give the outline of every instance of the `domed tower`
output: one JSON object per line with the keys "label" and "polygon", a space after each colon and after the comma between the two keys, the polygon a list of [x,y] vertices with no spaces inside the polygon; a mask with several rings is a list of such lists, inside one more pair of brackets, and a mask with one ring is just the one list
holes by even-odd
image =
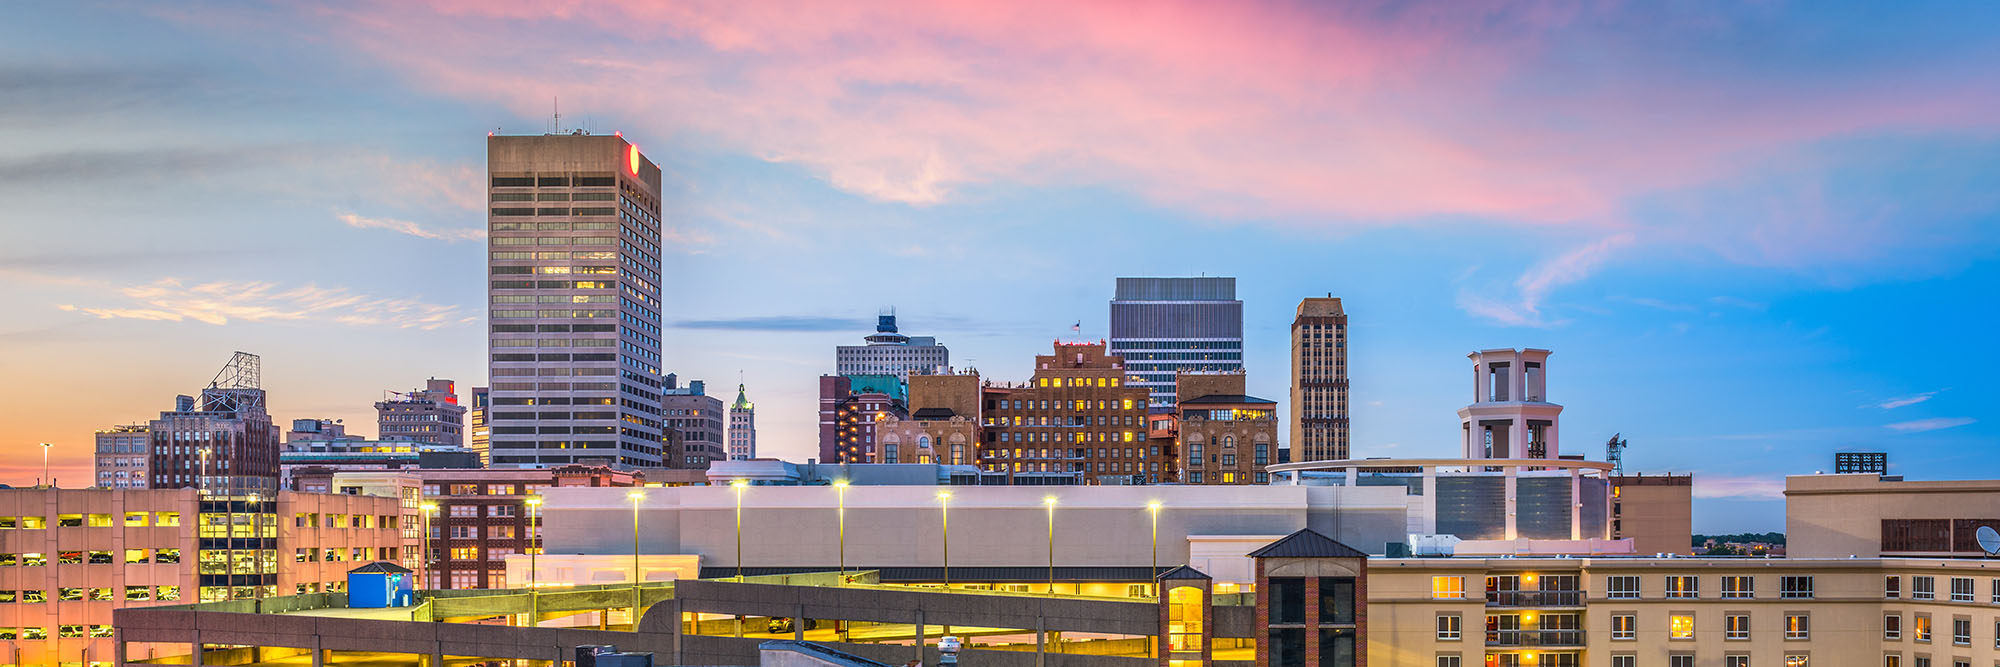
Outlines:
{"label": "domed tower", "polygon": [[1546,387],[1546,361],[1551,352],[1546,349],[1484,349],[1469,355],[1473,368],[1475,394],[1473,403],[1457,411],[1461,419],[1463,457],[1477,459],[1555,459],[1559,457],[1558,424],[1562,406],[1548,401]]}
{"label": "domed tower", "polygon": [[748,460],[757,458],[756,449],[756,436],[754,422],[754,404],[747,399],[745,385],[740,383],[738,396],[729,408],[728,450],[727,455],[730,460]]}

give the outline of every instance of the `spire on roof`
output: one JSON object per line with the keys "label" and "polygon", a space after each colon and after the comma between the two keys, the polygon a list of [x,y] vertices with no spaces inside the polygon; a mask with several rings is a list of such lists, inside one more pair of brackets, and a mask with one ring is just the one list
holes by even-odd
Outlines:
{"label": "spire on roof", "polygon": [[753,410],[754,406],[752,402],[748,400],[745,391],[745,385],[740,383],[738,396],[731,406],[731,410]]}

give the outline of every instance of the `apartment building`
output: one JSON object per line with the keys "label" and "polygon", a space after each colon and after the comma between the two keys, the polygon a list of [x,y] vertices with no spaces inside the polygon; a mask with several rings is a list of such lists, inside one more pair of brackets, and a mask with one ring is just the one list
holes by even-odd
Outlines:
{"label": "apartment building", "polygon": [[151,464],[149,426],[145,424],[131,424],[112,427],[95,433],[94,465],[95,485],[100,488],[148,488]]}
{"label": "apartment building", "polygon": [[1086,484],[1129,483],[1142,479],[1156,482],[1159,474],[1173,470],[1168,457],[1147,442],[1148,389],[1128,380],[1122,359],[1107,354],[1106,343],[1068,343],[1056,341],[1050,355],[1037,355],[1032,378],[1023,384],[986,386],[983,391],[983,440],[978,465],[989,471],[1082,473]]}
{"label": "apartment building", "polygon": [[[338,590],[348,568],[380,558],[397,559],[404,551],[394,499],[285,492],[255,499],[211,497],[203,501],[194,488],[171,489],[0,489],[0,638],[13,648],[8,664],[110,664],[112,610],[124,607],[268,597],[305,591]],[[325,518],[302,526],[280,521],[287,515],[311,515]],[[295,560],[292,555],[308,548],[324,558]]]}

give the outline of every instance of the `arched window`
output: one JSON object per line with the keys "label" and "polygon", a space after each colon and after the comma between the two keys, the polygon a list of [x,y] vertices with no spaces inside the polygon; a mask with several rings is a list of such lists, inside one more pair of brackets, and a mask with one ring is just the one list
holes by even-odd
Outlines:
{"label": "arched window", "polygon": [[1234,436],[1224,435],[1221,441],[1221,446],[1224,448],[1233,448],[1235,444],[1235,440]]}

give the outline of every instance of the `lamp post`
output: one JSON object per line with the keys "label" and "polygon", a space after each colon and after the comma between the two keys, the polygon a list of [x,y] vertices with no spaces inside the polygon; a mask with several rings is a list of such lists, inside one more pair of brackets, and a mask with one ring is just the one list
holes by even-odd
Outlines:
{"label": "lamp post", "polygon": [[1157,580],[1158,574],[1158,520],[1163,504],[1158,501],[1148,503],[1147,508],[1150,515],[1152,539],[1151,554],[1151,568],[1150,573],[1153,578]]}
{"label": "lamp post", "polygon": [[951,492],[947,490],[941,490],[936,494],[940,502],[942,529],[942,544],[943,584],[948,589],[950,584],[949,561],[949,531],[948,508]]}
{"label": "lamp post", "polygon": [[423,572],[422,577],[426,584],[436,589],[436,583],[433,578],[431,565],[433,560],[429,548],[431,528],[431,517],[440,509],[436,502],[424,502],[420,507],[422,514],[422,535],[419,564]]}
{"label": "lamp post", "polygon": [[529,587],[531,591],[538,586],[537,578],[538,574],[537,559],[540,548],[538,513],[538,509],[542,502],[542,498],[538,495],[528,497],[525,501],[528,509],[529,534],[527,546],[531,560],[529,576]]}
{"label": "lamp post", "polygon": [[847,480],[842,479],[832,482],[837,494],[837,532],[839,575],[839,584],[846,584],[844,560],[844,518],[845,508],[844,497],[849,484]]}
{"label": "lamp post", "polygon": [[644,492],[636,489],[628,493],[628,498],[632,500],[633,570],[633,589],[632,622],[634,631],[638,630],[639,618],[642,611],[640,584],[641,580],[639,529],[639,512],[641,503],[646,497]]}
{"label": "lamp post", "polygon": [[738,479],[730,482],[735,495],[735,508],[736,540],[735,544],[736,576],[738,582],[743,582],[743,577],[742,522],[742,506],[743,494],[749,483],[744,479]]}
{"label": "lamp post", "polygon": [[52,488],[53,486],[49,479],[49,461],[52,444],[45,442],[40,443],[44,456],[44,474],[42,479],[44,480],[44,486]]}
{"label": "lamp post", "polygon": [[1053,495],[1048,495],[1043,500],[1047,513],[1048,537],[1048,592],[1052,597],[1055,593],[1054,586],[1054,512],[1057,502],[1057,497]]}

